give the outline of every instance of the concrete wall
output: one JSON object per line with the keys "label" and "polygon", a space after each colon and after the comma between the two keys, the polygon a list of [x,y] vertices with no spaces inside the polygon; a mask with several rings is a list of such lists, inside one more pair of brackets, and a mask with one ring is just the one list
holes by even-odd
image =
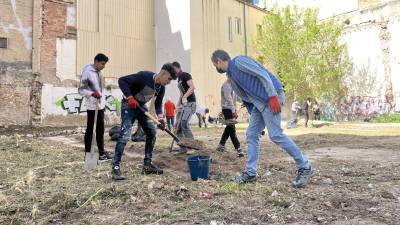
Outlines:
{"label": "concrete wall", "polygon": [[393,111],[400,111],[400,105],[399,59],[400,45],[398,41],[400,30],[400,1],[388,1],[381,3],[378,1],[374,1],[370,4],[364,0],[363,6],[360,10],[337,17],[339,19],[351,22],[345,29],[343,40],[347,43],[349,52],[354,64],[354,68],[353,73],[347,78],[350,80],[363,82],[354,82],[349,85],[350,89],[350,94],[354,96],[368,96],[376,98],[382,98],[390,104]]}
{"label": "concrete wall", "polygon": [[32,46],[32,10],[33,6],[32,1],[14,0],[4,0],[0,2],[0,37],[7,38],[8,44],[8,48],[0,48],[0,106],[1,110],[0,117],[0,125],[9,123],[22,124],[29,124],[31,111],[30,108],[30,98],[31,94],[33,77],[32,72],[31,58]]}
{"label": "concrete wall", "polygon": [[[193,36],[191,33],[191,13],[193,12],[191,9],[191,0],[157,0],[155,3],[155,17],[156,61],[156,72],[158,72],[164,63],[169,62],[177,61],[180,63],[183,70],[188,72],[192,72],[191,64],[192,60],[191,55],[192,44],[191,39]],[[166,96],[171,97],[176,103],[179,99],[179,92],[177,86],[177,81],[172,81],[171,84],[166,87]],[[196,74],[192,74],[195,79]]]}
{"label": "concrete wall", "polygon": [[[86,123],[86,113],[85,100],[78,92],[77,88],[71,87],[59,87],[49,84],[44,84],[42,90],[42,109],[43,123],[58,125],[64,124],[83,125]],[[111,89],[104,92],[106,96],[105,120],[106,124],[114,124],[119,123],[120,104],[120,100],[122,97],[122,92],[118,89]]]}

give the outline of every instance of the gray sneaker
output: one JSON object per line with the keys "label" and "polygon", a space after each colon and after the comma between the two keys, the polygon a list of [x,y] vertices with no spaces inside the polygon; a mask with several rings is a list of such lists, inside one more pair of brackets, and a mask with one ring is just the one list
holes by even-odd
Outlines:
{"label": "gray sneaker", "polygon": [[314,174],[314,171],[310,165],[309,169],[307,169],[301,168],[297,170],[297,174],[295,178],[292,182],[292,185],[296,188],[300,188],[305,187],[308,182],[309,184],[309,182],[311,178]]}
{"label": "gray sneaker", "polygon": [[252,176],[250,175],[246,172],[242,172],[242,174],[240,176],[234,177],[230,180],[232,181],[238,183],[236,184],[251,183],[256,182],[257,179],[256,176]]}

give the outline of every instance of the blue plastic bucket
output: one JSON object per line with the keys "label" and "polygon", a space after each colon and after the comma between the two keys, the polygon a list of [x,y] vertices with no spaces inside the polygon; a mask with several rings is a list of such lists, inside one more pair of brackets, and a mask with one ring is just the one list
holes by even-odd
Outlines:
{"label": "blue plastic bucket", "polygon": [[192,156],[187,158],[188,166],[189,166],[189,170],[192,181],[196,181],[199,179],[197,178],[205,179],[209,179],[210,157],[208,156],[202,156],[198,155],[200,156]]}

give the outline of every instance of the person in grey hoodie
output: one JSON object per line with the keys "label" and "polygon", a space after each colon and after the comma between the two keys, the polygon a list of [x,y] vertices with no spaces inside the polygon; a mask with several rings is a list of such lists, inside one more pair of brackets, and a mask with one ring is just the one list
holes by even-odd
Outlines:
{"label": "person in grey hoodie", "polygon": [[225,152],[225,145],[228,138],[230,137],[235,149],[236,149],[239,158],[244,156],[244,155],[240,147],[240,143],[238,139],[236,134],[235,119],[237,118],[236,107],[235,108],[236,98],[237,98],[233,91],[229,80],[226,80],[223,84],[221,88],[221,100],[222,112],[224,116],[226,126],[221,138],[220,142],[216,150],[221,152]]}
{"label": "person in grey hoodie", "polygon": [[95,56],[93,64],[89,64],[84,66],[81,77],[79,90],[79,94],[83,95],[85,99],[85,104],[87,111],[87,127],[85,133],[84,139],[85,145],[85,153],[90,152],[92,140],[94,125],[94,121],[96,106],[96,102],[99,98],[98,113],[96,127],[96,139],[97,145],[99,152],[99,161],[108,161],[113,158],[105,151],[104,146],[104,112],[106,100],[103,91],[104,91],[105,83],[104,78],[101,72],[104,68],[109,59],[106,55],[100,53]]}

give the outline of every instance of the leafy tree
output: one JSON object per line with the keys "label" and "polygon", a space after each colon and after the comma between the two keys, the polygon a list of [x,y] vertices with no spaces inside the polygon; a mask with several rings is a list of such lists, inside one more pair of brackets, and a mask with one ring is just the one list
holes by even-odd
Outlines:
{"label": "leafy tree", "polygon": [[339,41],[345,24],[332,19],[321,21],[318,20],[318,11],[313,9],[307,9],[300,11],[296,6],[292,7],[288,7],[281,9],[274,9],[264,17],[262,26],[258,27],[258,33],[255,43],[259,60],[263,63],[271,66],[273,71],[277,74],[285,86],[286,92],[289,99],[304,99],[307,97],[315,98],[333,103],[337,103],[340,97],[346,95],[346,88],[343,81],[343,77],[351,72],[352,65],[347,54],[347,46]]}

